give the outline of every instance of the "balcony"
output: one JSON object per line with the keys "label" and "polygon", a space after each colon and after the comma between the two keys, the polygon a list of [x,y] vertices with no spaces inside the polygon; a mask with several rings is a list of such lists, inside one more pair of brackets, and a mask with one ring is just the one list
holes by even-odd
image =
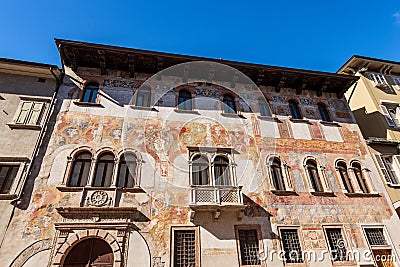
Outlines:
{"label": "balcony", "polygon": [[192,186],[191,191],[190,203],[190,207],[192,210],[191,216],[191,220],[193,221],[195,212],[212,212],[214,220],[218,220],[218,219],[222,211],[236,211],[239,220],[243,217],[245,205],[243,203],[242,190],[241,192],[242,186]]}

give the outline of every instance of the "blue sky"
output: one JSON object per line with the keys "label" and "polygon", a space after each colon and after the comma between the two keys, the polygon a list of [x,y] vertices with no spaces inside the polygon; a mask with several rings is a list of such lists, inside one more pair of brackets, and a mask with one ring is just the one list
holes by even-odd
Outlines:
{"label": "blue sky", "polygon": [[0,44],[0,57],[55,64],[60,65],[58,53],[53,38],[58,38],[199,56],[209,57],[280,66],[334,72],[349,58],[355,54],[391,60],[400,62],[400,0],[364,1],[356,0],[262,1],[204,1],[90,1],[40,1],[2,0],[0,21],[2,36]]}

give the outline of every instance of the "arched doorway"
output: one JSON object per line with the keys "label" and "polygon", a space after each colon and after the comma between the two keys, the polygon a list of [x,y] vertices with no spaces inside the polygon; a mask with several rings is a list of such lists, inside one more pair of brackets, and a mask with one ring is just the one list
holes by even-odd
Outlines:
{"label": "arched doorway", "polygon": [[112,249],[107,242],[101,239],[97,238],[91,238],[82,241],[73,247],[67,255],[64,262],[63,267],[113,267],[114,258]]}

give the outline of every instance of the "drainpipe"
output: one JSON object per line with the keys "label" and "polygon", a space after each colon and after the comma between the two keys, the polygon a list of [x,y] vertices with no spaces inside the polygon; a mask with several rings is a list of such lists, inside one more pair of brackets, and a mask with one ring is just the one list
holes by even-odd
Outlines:
{"label": "drainpipe", "polygon": [[57,76],[54,72],[54,71],[53,67],[50,67],[50,71],[56,80],[56,86],[53,94],[51,100],[50,105],[47,111],[42,125],[43,125],[41,129],[35,145],[34,150],[32,154],[31,159],[28,165],[27,171],[21,187],[21,189],[16,198],[12,199],[10,203],[14,203],[17,201],[21,199],[22,193],[25,187],[26,183],[26,182],[31,174],[33,166],[34,161],[38,154],[44,137],[46,132],[47,127],[55,104],[57,95],[60,87],[63,82],[64,76],[65,75],[64,68],[61,70],[57,68],[57,70],[61,73]]}

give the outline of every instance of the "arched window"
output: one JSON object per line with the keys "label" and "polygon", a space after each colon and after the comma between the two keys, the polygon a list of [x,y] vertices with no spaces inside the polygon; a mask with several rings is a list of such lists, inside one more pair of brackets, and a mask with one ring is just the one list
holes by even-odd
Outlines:
{"label": "arched window", "polygon": [[264,99],[259,99],[258,104],[259,102],[259,108],[261,117],[262,116],[266,116],[271,117],[272,115],[270,108],[266,100]]}
{"label": "arched window", "polygon": [[92,103],[96,103],[98,93],[99,89],[99,84],[95,83],[90,83],[86,85],[83,92],[83,95],[81,101],[83,102]]}
{"label": "arched window", "polygon": [[273,158],[270,167],[271,175],[273,184],[276,190],[286,190],[286,189],[282,172],[281,163],[282,162],[278,159],[280,158]]}
{"label": "arched window", "polygon": [[307,160],[306,166],[309,178],[311,183],[312,189],[314,189],[315,192],[323,192],[324,190],[324,189],[321,182],[321,178],[319,175],[316,161],[311,159]]}
{"label": "arched window", "polygon": [[151,99],[151,91],[149,88],[145,87],[141,88],[135,93],[137,94],[136,99],[136,106],[146,107],[150,107]]}
{"label": "arched window", "polygon": [[351,182],[350,178],[348,174],[346,163],[342,161],[341,161],[337,163],[337,169],[339,173],[341,179],[343,183],[345,190],[349,193],[354,193],[354,189]]}
{"label": "arched window", "polygon": [[192,163],[192,184],[195,185],[208,185],[210,184],[209,177],[209,162],[208,160],[205,156],[197,155],[193,158]]}
{"label": "arched window", "polygon": [[68,186],[85,186],[87,185],[90,169],[92,158],[92,157],[91,153],[87,152],[83,152],[75,156],[72,164],[72,168],[69,179]]}
{"label": "arched window", "polygon": [[104,153],[98,158],[96,166],[94,179],[93,186],[98,187],[109,187],[111,184],[113,174],[114,162],[114,155],[111,153]]}
{"label": "arched window", "polygon": [[301,114],[300,109],[297,102],[293,100],[290,100],[288,101],[289,105],[290,113],[292,118],[295,119],[302,119],[302,115]]}
{"label": "arched window", "polygon": [[226,157],[222,156],[216,156],[213,163],[214,163],[215,184],[215,185],[219,185],[224,186],[231,185],[231,182],[229,168],[229,161]]}
{"label": "arched window", "polygon": [[105,241],[101,239],[97,238],[88,238],[90,239],[85,239],[76,244],[69,252],[66,256],[63,266],[66,267],[91,266],[95,266],[110,267],[114,266],[114,254],[112,249],[109,244]]}
{"label": "arched window", "polygon": [[362,172],[361,166],[359,163],[355,162],[351,164],[358,184],[363,193],[369,193],[369,191],[366,180]]}
{"label": "arched window", "polygon": [[231,95],[227,94],[223,96],[224,112],[225,113],[231,114],[235,114],[237,112],[236,107],[236,105],[234,99]]}
{"label": "arched window", "polygon": [[137,185],[137,158],[135,154],[131,153],[126,153],[121,156],[121,157],[118,168],[117,183],[117,187],[124,188],[131,188]]}
{"label": "arched window", "polygon": [[331,119],[328,111],[326,106],[324,104],[320,103],[317,104],[319,113],[322,121],[327,122],[331,122]]}
{"label": "arched window", "polygon": [[178,102],[178,109],[183,110],[192,110],[192,102],[191,93],[187,91],[183,90],[181,90],[179,91]]}

